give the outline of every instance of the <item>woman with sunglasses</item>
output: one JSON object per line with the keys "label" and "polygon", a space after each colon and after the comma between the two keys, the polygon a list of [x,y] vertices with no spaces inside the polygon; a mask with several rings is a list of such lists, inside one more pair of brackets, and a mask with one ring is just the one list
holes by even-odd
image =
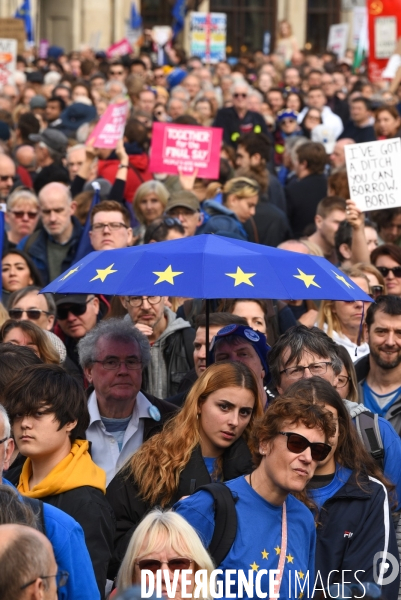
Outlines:
{"label": "woman with sunglasses", "polygon": [[60,356],[43,330],[32,322],[28,321],[23,321],[8,319],[0,329],[0,343],[9,343],[21,346],[28,346],[44,363],[51,364],[60,364]]}
{"label": "woman with sunglasses", "polygon": [[[336,427],[335,433],[329,440],[331,450],[325,459],[318,463],[314,474],[307,487],[308,500],[314,503],[310,505],[315,514],[317,526],[316,558],[315,569],[320,572],[324,584],[341,583],[342,574],[346,571],[351,583],[374,581],[375,555],[380,552],[393,554],[398,562],[398,551],[396,537],[389,506],[394,500],[392,492],[394,488],[384,477],[378,465],[368,453],[360,440],[346,408],[339,394],[328,382],[318,377],[298,381],[288,389],[284,397],[289,396],[293,402],[303,401],[310,406],[324,407],[332,416]],[[399,576],[391,583],[383,587],[386,598],[398,598]],[[379,575],[379,586],[385,573],[383,563]]]}
{"label": "woman with sunglasses", "polygon": [[139,226],[134,229],[133,233],[136,240],[135,245],[140,245],[144,243],[144,237],[146,229],[153,221],[162,217],[164,212],[170,195],[166,187],[159,181],[152,180],[141,184],[136,191],[133,201],[133,208],[135,216],[139,222]]}
{"label": "woman with sunglasses", "polygon": [[112,480],[107,489],[107,497],[116,516],[117,525],[114,553],[108,574],[114,577],[123,558],[130,538],[144,514],[155,506],[170,507],[182,497],[191,494],[197,487],[218,480],[228,480],[250,471],[253,465],[247,443],[254,418],[261,414],[258,385],[254,375],[248,367],[238,362],[212,365],[200,376],[188,393],[185,404],[179,414],[167,423],[162,432],[143,443],[123,470]]}
{"label": "woman with sunglasses", "polygon": [[36,195],[26,188],[18,188],[8,196],[7,203],[7,211],[5,215],[5,220],[8,226],[7,236],[9,249],[14,249],[23,238],[33,233],[39,221],[39,204]]}
{"label": "woman with sunglasses", "polygon": [[[193,594],[195,574],[198,570],[205,570],[209,579],[214,568],[212,561],[195,531],[182,517],[171,511],[166,512],[156,509],[151,512],[141,521],[130,540],[129,545],[117,577],[117,592],[122,592],[132,585],[141,583],[141,570],[149,570],[156,576],[157,570],[168,569],[171,584],[177,571],[179,572],[174,600],[181,600],[182,596],[181,585],[181,570],[191,570],[192,574],[187,579],[192,582],[187,588],[187,594]],[[163,576],[162,581],[162,591],[163,597],[167,597],[167,591]],[[210,594],[199,596],[203,598],[211,598]]]}
{"label": "woman with sunglasses", "polygon": [[[314,579],[315,525],[309,510],[291,494],[303,492],[319,463],[327,457],[331,449],[326,441],[336,433],[332,416],[320,406],[312,405],[300,398],[294,403],[292,395],[288,394],[272,403],[252,431],[253,460],[257,467],[250,475],[240,477],[226,484],[236,499],[237,529],[234,541],[226,556],[217,567],[223,569],[245,570],[279,569],[277,590],[281,600],[299,597],[300,588],[295,594],[295,570],[300,574],[310,573],[310,578]],[[215,528],[214,498],[206,491],[202,490],[176,504],[174,510],[186,518],[199,534],[205,546],[209,547]],[[266,574],[260,581],[262,593],[269,592],[269,578]],[[235,582],[231,587],[231,591],[237,598],[238,585],[234,574],[231,578]]]}
{"label": "woman with sunglasses", "polygon": [[371,262],[378,270],[384,278],[386,287],[387,294],[401,296],[401,248],[394,244],[386,243],[375,249],[371,254]]}
{"label": "woman with sunglasses", "polygon": [[[323,300],[320,305],[317,322],[317,326],[322,329],[338,344],[346,347],[352,359],[355,361],[369,353],[369,345],[362,340],[363,324],[368,304],[361,301],[341,301]],[[343,269],[343,272],[358,286],[368,295],[370,291],[369,281],[363,272],[354,267],[349,269]]]}
{"label": "woman with sunglasses", "polygon": [[27,286],[33,285],[43,287],[41,277],[36,267],[30,257],[20,250],[14,249],[5,254],[2,259],[2,285],[3,291],[2,296],[3,304],[8,305],[8,299],[10,294]]}

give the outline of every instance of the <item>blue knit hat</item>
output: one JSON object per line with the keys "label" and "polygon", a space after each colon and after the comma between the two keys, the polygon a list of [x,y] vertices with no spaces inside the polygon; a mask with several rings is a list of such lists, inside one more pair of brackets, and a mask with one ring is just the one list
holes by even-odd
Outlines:
{"label": "blue knit hat", "polygon": [[238,336],[242,338],[252,345],[259,357],[264,370],[265,370],[265,379],[268,378],[269,370],[267,364],[267,355],[270,350],[270,347],[267,343],[266,337],[263,333],[254,330],[248,326],[231,324],[219,330],[212,340],[210,352],[211,363],[215,363],[215,346],[217,341],[231,335]]}

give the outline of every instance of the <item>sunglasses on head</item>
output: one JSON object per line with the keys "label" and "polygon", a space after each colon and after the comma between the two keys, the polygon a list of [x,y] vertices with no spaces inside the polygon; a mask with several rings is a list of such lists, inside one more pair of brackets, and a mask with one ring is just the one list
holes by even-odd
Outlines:
{"label": "sunglasses on head", "polygon": [[22,320],[24,312],[30,320],[39,320],[42,314],[50,315],[49,311],[45,311],[40,309],[30,309],[26,310],[18,308],[14,308],[9,310],[9,315],[11,319]]}
{"label": "sunglasses on head", "polygon": [[309,446],[311,449],[311,455],[313,460],[317,461],[321,461],[325,459],[329,454],[331,450],[331,446],[325,443],[319,443],[317,442],[313,443],[303,436],[299,434],[290,432],[280,432],[278,433],[287,437],[287,448],[291,453],[299,454],[306,450]]}
{"label": "sunglasses on head", "polygon": [[194,561],[186,558],[177,557],[166,562],[162,562],[156,559],[144,559],[134,563],[138,565],[140,570],[149,570],[154,573],[161,569],[163,564],[167,564],[168,568],[171,572],[176,571],[188,570],[190,566]]}
{"label": "sunglasses on head", "polygon": [[392,274],[393,272],[394,277],[399,278],[401,278],[401,266],[393,267],[394,268],[389,268],[382,266],[378,266],[377,268],[382,275],[386,278],[391,270]]}
{"label": "sunglasses on head", "polygon": [[90,301],[94,299],[93,297],[82,303],[71,304],[69,305],[67,304],[57,307],[57,318],[60,320],[64,320],[68,318],[69,312],[75,316],[80,316],[85,313],[87,309],[87,305]]}

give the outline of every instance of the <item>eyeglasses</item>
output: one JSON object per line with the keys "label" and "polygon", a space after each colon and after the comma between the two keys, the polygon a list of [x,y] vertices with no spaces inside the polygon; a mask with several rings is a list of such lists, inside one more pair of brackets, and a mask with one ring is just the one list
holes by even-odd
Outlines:
{"label": "eyeglasses", "polygon": [[156,559],[144,559],[137,562],[134,564],[138,565],[140,570],[149,570],[154,573],[161,569],[163,564],[167,564],[168,568],[171,572],[178,571],[187,570],[194,561],[187,558],[178,557],[165,562],[160,561]]}
{"label": "eyeglasses", "polygon": [[124,364],[128,370],[137,370],[142,368],[142,361],[135,357],[131,357],[133,358],[128,358],[122,361],[116,358],[112,358],[106,359],[102,361],[94,360],[93,363],[97,363],[101,364],[104,369],[109,370],[115,370],[120,368],[121,364]]}
{"label": "eyeglasses", "polygon": [[374,285],[370,286],[370,294],[373,299],[375,299],[379,296],[383,294],[383,286],[378,284],[379,285]]}
{"label": "eyeglasses", "polygon": [[120,228],[128,228],[128,226],[123,223],[119,222],[112,222],[110,223],[97,223],[92,225],[92,230],[95,231],[104,231],[106,227],[113,231],[118,231],[122,229]]}
{"label": "eyeglasses", "polygon": [[295,119],[285,118],[280,121],[281,124],[292,124],[296,122]]}
{"label": "eyeglasses", "polygon": [[13,181],[17,180],[15,176],[7,175],[0,175],[0,181],[3,182],[4,182],[11,179]]}
{"label": "eyeglasses", "polygon": [[22,211],[9,211],[18,219],[22,219],[26,214],[28,217],[28,218],[33,220],[34,219],[38,216],[38,212]]}
{"label": "eyeglasses", "polygon": [[56,575],[52,575],[46,576],[39,575],[38,577],[24,585],[20,587],[20,590],[26,589],[28,587],[33,584],[38,580],[36,579],[47,579],[55,577],[56,578],[56,582],[57,588],[58,589],[65,586],[69,578],[69,574],[67,571],[59,570]]}
{"label": "eyeglasses", "polygon": [[321,461],[325,459],[331,451],[331,446],[325,443],[313,443],[303,436],[299,434],[290,432],[280,432],[278,433],[287,437],[287,448],[291,453],[299,454],[306,450],[309,446],[311,449],[311,455],[313,460],[317,461]]}
{"label": "eyeglasses", "polygon": [[135,308],[142,306],[142,305],[145,299],[151,305],[155,305],[159,304],[161,300],[161,296],[132,296],[127,298],[127,300],[130,305],[131,306]]}
{"label": "eyeglasses", "polygon": [[308,369],[312,376],[321,376],[327,373],[327,366],[332,366],[332,362],[320,362],[316,363],[313,363],[307,366],[303,366],[291,367],[284,369],[279,372],[280,374],[285,373],[291,379],[298,380],[303,378],[305,370]]}
{"label": "eyeglasses", "polygon": [[8,437],[6,437],[0,440],[0,444],[2,444],[10,438]]}
{"label": "eyeglasses", "polygon": [[63,305],[57,308],[57,318],[60,320],[64,320],[68,318],[69,312],[75,316],[81,316],[86,312],[87,308],[87,304],[94,299],[93,297],[84,302],[85,303],[80,303],[68,305]]}
{"label": "eyeglasses", "polygon": [[124,71],[110,71],[110,74],[113,75],[123,75],[124,73]]}
{"label": "eyeglasses", "polygon": [[249,95],[245,93],[234,93],[233,96],[235,98],[245,98]]}
{"label": "eyeglasses", "polygon": [[50,312],[39,309],[30,309],[26,310],[18,308],[9,309],[9,314],[10,318],[18,320],[22,319],[24,312],[27,316],[29,320],[39,320],[42,314],[50,315]]}
{"label": "eyeglasses", "polygon": [[343,375],[344,376],[339,375],[337,379],[337,388],[342,388],[346,386],[348,382],[352,381],[351,380],[351,377]]}
{"label": "eyeglasses", "polygon": [[382,266],[378,266],[377,268],[382,275],[386,278],[391,270],[392,274],[393,272],[394,277],[399,278],[401,278],[401,266],[393,267],[394,268],[389,268]]}

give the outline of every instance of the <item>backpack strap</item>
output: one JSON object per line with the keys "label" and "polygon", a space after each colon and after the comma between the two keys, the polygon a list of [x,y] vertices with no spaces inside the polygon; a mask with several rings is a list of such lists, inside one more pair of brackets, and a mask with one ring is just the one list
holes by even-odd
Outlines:
{"label": "backpack strap", "polygon": [[215,521],[215,527],[212,539],[208,550],[213,559],[216,566],[221,564],[229,552],[235,539],[237,531],[237,515],[235,505],[235,500],[229,488],[222,483],[215,482],[197,488],[196,492],[202,490],[206,491],[212,495],[214,499]]}
{"label": "backpack strap", "polygon": [[30,506],[35,515],[36,519],[36,523],[39,531],[45,535],[46,535],[45,519],[44,518],[43,502],[39,499],[27,497],[23,497],[23,501]]}
{"label": "backpack strap", "polygon": [[384,451],[383,444],[378,423],[378,415],[367,411],[359,413],[355,418],[357,431],[365,447],[374,459],[379,465],[382,470],[384,466],[383,462],[384,456]]}

